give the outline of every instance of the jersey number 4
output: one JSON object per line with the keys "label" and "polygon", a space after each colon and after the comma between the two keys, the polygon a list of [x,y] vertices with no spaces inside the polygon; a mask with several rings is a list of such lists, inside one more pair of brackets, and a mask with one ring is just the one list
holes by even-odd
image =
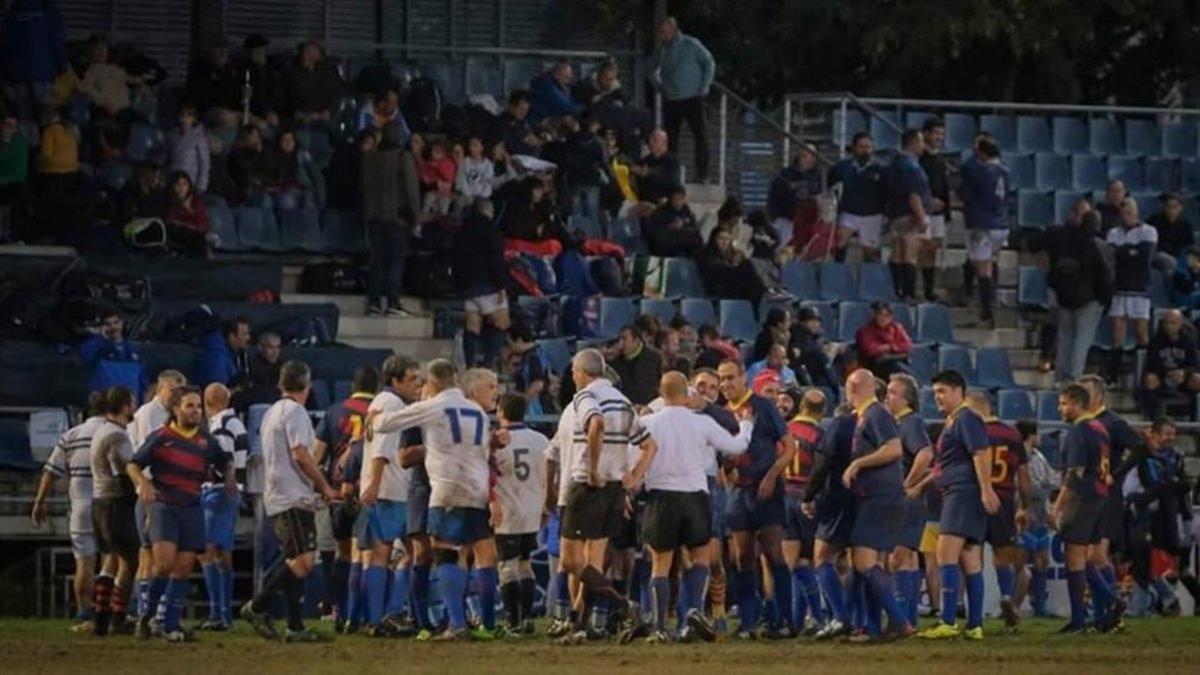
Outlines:
{"label": "jersey number 4", "polygon": [[482,413],[478,410],[466,408],[453,409],[449,408],[444,411],[448,417],[452,439],[455,444],[461,444],[463,440],[462,419],[471,419],[475,420],[474,445],[482,445],[484,432],[486,424]]}

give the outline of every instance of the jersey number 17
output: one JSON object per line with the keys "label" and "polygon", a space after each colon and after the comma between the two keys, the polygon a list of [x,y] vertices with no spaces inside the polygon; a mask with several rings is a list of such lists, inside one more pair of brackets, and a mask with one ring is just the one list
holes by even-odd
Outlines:
{"label": "jersey number 17", "polygon": [[452,440],[456,444],[463,444],[463,434],[462,423],[460,419],[474,419],[475,425],[473,445],[482,445],[486,423],[482,412],[469,408],[447,408],[445,412],[448,418]]}

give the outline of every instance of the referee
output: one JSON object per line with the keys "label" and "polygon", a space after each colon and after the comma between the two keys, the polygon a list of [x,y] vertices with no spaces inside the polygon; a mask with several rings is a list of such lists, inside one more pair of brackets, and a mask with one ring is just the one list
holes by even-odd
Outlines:
{"label": "referee", "polygon": [[259,594],[242,607],[241,615],[263,638],[280,639],[266,612],[271,596],[278,592],[286,598],[288,630],[282,638],[287,642],[314,642],[322,640],[317,633],[305,628],[302,621],[302,597],[304,581],[315,565],[316,551],[315,511],[323,498],[332,502],[339,494],[329,486],[312,455],[316,442],[314,429],[305,407],[311,388],[311,371],[305,363],[293,360],[281,367],[279,385],[283,396],[269,408],[261,423],[261,442],[265,468],[266,484],[263,500],[265,510],[280,544],[282,555],[265,574]]}

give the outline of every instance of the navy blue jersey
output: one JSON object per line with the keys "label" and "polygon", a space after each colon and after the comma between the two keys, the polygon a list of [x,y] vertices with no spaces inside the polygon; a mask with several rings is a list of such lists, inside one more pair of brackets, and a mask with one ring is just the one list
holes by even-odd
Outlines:
{"label": "navy blue jersey", "polygon": [[885,168],[870,160],[863,164],[853,157],[849,157],[838,162],[831,173],[829,183],[830,187],[839,183],[843,186],[838,205],[839,212],[862,216],[878,215],[883,211],[885,176]]}
{"label": "navy blue jersey", "polygon": [[[871,454],[889,442],[898,439],[899,432],[894,418],[884,405],[874,400],[859,412],[852,443],[852,457],[857,459]],[[860,470],[851,487],[855,495],[859,498],[903,493],[903,461],[899,458],[893,462]]]}
{"label": "navy blue jersey", "polygon": [[842,476],[852,457],[852,447],[857,421],[852,414],[838,415],[830,420],[821,438],[817,451],[827,469],[825,484],[816,486],[826,495],[839,498],[847,496],[848,490],[842,481]]}
{"label": "navy blue jersey", "polygon": [[1068,431],[1064,442],[1065,466],[1068,471],[1067,484],[1074,494],[1086,500],[1102,500],[1108,498],[1111,479],[1110,472],[1110,457],[1111,443],[1109,433],[1102,421],[1094,417],[1086,416],[1074,424]]}
{"label": "navy blue jersey", "polygon": [[936,448],[933,472],[936,486],[943,492],[962,489],[981,490],[974,465],[974,456],[978,453],[988,452],[989,446],[984,420],[974,411],[964,406],[960,407],[948,416],[944,429],[938,440]]}
{"label": "navy blue jersey", "polygon": [[903,462],[905,477],[911,469],[917,454],[923,449],[930,447],[932,443],[926,429],[922,416],[909,408],[896,417],[899,435],[903,450]]}
{"label": "navy blue jersey", "polygon": [[911,194],[918,194],[927,214],[932,208],[932,196],[928,178],[915,157],[906,153],[899,153],[893,161],[887,175],[886,186],[885,214],[892,219],[912,214],[909,199]]}
{"label": "navy blue jersey", "polygon": [[222,469],[233,460],[222,449],[218,441],[205,431],[197,430],[190,434],[186,434],[170,423],[151,434],[130,461],[143,469],[149,468],[158,501],[172,506],[187,507],[199,505],[203,483],[209,481],[215,471]]}
{"label": "navy blue jersey", "polygon": [[998,230],[1009,229],[1010,225],[1007,207],[1008,170],[998,161],[981,162],[978,157],[973,156],[964,162],[961,170],[963,210],[966,228],[977,230]]}
{"label": "navy blue jersey", "polygon": [[357,486],[360,481],[363,461],[364,444],[361,439],[350,444],[346,462],[342,474],[342,483]]}
{"label": "navy blue jersey", "polygon": [[1115,490],[1120,491],[1122,482],[1125,475],[1131,467],[1125,465],[1129,458],[1129,453],[1144,443],[1142,438],[1121,416],[1106,408],[1102,408],[1092,416],[1103,425],[1108,435],[1110,447],[1110,458],[1114,480]]}
{"label": "navy blue jersey", "polygon": [[[412,466],[410,486],[431,489],[431,485],[427,471],[423,462]],[[401,448],[405,447],[418,446],[423,444],[423,438],[419,427],[403,430],[402,434]]]}
{"label": "navy blue jersey", "polygon": [[739,403],[729,402],[729,408],[734,411],[749,405],[752,413],[753,428],[747,452],[737,457],[738,484],[744,486],[757,485],[771,468],[778,457],[780,443],[789,433],[786,423],[772,402],[765,398],[751,393]]}

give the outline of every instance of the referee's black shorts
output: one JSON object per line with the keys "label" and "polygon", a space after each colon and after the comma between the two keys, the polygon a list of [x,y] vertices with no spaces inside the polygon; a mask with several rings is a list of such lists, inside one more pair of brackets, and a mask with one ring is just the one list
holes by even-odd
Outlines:
{"label": "referee's black shorts", "polygon": [[278,540],[285,559],[292,559],[306,553],[317,551],[317,541],[315,521],[315,512],[297,508],[293,508],[271,516],[271,524]]}
{"label": "referee's black shorts", "polygon": [[584,483],[573,483],[568,490],[560,529],[563,539],[583,541],[614,538],[621,533],[624,523],[624,512],[626,504],[626,494],[620,481],[611,481],[600,487],[592,487]]}
{"label": "referee's black shorts", "polygon": [[695,548],[706,544],[711,538],[711,513],[708,493],[703,491],[691,492],[652,490],[649,494],[647,506],[643,518],[642,540],[654,550],[660,552],[672,551],[680,547]]}
{"label": "referee's black shorts", "polygon": [[141,542],[136,522],[134,498],[95,498],[92,503],[93,528],[99,552],[103,554],[116,554],[132,565],[136,566]]}

